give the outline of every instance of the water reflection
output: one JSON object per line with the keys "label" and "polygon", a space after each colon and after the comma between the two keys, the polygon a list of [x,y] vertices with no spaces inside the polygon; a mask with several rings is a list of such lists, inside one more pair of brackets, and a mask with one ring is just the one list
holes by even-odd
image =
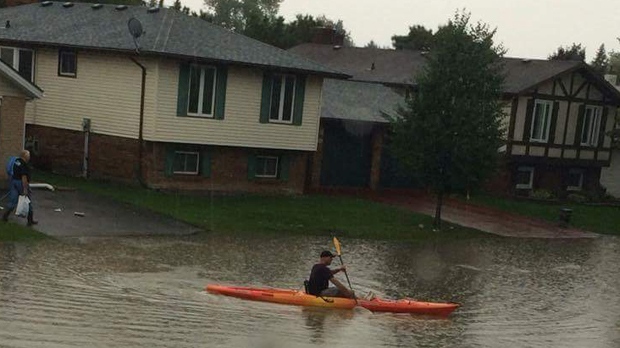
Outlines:
{"label": "water reflection", "polygon": [[620,342],[620,244],[616,238],[562,241],[505,239],[479,239],[448,242],[400,243],[341,240],[354,290],[361,294],[371,291],[386,297],[410,297],[427,300],[460,302],[463,306],[448,319],[427,318],[408,315],[373,314],[363,308],[351,311],[305,308],[239,300],[205,293],[204,286],[211,283],[300,288],[320,250],[330,246],[329,238],[265,237],[234,237],[210,235],[176,238],[79,239],[28,244],[0,244],[0,345],[14,347],[81,347],[85,346],[212,347],[481,347],[618,347]]}

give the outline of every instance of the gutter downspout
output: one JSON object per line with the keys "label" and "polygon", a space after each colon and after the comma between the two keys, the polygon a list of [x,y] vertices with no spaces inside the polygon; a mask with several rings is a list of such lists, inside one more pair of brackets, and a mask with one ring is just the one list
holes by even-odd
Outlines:
{"label": "gutter downspout", "polygon": [[134,58],[130,57],[133,62],[140,67],[142,71],[141,86],[140,116],[139,123],[139,131],[138,140],[139,144],[138,155],[138,171],[137,175],[138,181],[142,187],[146,187],[143,177],[142,163],[143,159],[143,136],[144,114],[145,88],[146,80],[146,68]]}

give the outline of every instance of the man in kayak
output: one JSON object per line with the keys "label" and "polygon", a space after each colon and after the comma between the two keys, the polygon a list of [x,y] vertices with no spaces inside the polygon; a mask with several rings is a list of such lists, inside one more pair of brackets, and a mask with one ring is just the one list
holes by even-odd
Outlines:
{"label": "man in kayak", "polygon": [[[332,262],[335,255],[328,251],[323,251],[320,255],[320,261],[313,266],[308,283],[308,292],[313,295],[318,296],[339,297],[354,298],[354,294],[352,290],[347,289],[343,284],[334,277],[335,274],[341,271],[345,271],[346,267],[344,265],[333,270],[328,267]],[[336,287],[329,287],[330,280]]]}

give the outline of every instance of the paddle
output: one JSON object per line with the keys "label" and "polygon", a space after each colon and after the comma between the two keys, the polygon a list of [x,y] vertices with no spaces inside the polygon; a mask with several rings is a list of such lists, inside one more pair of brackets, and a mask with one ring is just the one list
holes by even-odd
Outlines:
{"label": "paddle", "polygon": [[[341,263],[341,265],[344,265],[341,255],[341,249],[340,244],[337,238],[335,237],[333,237],[333,242],[336,249],[337,254]],[[352,292],[353,290],[346,270],[345,268],[344,272],[350,288]],[[357,298],[354,297],[357,303]]]}

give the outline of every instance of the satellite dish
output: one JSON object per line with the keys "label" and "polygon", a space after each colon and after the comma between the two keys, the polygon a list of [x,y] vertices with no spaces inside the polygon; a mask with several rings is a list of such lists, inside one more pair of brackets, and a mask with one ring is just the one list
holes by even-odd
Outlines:
{"label": "satellite dish", "polygon": [[143,30],[142,25],[140,21],[134,17],[133,17],[129,19],[128,24],[128,28],[130,33],[133,37],[137,39],[138,38],[143,34]]}
{"label": "satellite dish", "polygon": [[136,52],[139,53],[139,45],[137,39],[141,37],[144,33],[142,25],[140,21],[134,17],[133,17],[129,19],[128,24],[128,28],[129,32],[132,36],[136,47]]}

